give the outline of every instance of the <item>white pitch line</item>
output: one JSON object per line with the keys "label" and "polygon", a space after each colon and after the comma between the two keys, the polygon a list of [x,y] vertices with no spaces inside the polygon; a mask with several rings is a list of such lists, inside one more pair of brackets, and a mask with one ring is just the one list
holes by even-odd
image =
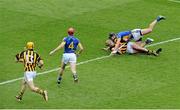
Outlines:
{"label": "white pitch line", "polygon": [[[108,55],[106,56],[99,57],[92,59],[88,60],[77,63],[77,65],[80,65],[95,61],[103,59],[110,57],[110,55]],[[164,41],[152,44],[148,46],[145,47],[148,47],[154,46],[166,43],[175,41],[180,40],[180,36],[179,38],[176,38]],[[21,78],[18,78],[10,80],[5,81],[0,83],[0,85],[2,85],[10,83],[23,79],[23,77],[19,77]],[[56,71],[57,71],[61,68],[56,68],[54,69],[53,69],[39,73],[36,75],[41,75],[49,73]],[[65,67],[67,68],[71,67],[69,66]]]}
{"label": "white pitch line", "polygon": [[[80,62],[75,65],[80,65],[91,62],[95,61],[106,58],[110,57],[110,55],[106,56],[99,57],[92,59],[81,62]],[[0,83],[0,85],[2,85],[10,83],[23,79],[23,77],[19,77],[21,78],[18,78],[10,80],[5,81]],[[39,73],[36,74],[38,75],[36,76],[45,74],[50,73],[56,71],[58,71],[60,68],[61,67],[57,68],[46,71]],[[71,67],[69,66],[65,67],[67,68]]]}
{"label": "white pitch line", "polygon": [[180,3],[180,0],[169,0],[167,1],[178,3]]}
{"label": "white pitch line", "polygon": [[176,38],[164,41],[156,43],[146,46],[147,47],[155,46],[158,45],[170,42],[178,40],[180,40],[180,36],[179,38]]}

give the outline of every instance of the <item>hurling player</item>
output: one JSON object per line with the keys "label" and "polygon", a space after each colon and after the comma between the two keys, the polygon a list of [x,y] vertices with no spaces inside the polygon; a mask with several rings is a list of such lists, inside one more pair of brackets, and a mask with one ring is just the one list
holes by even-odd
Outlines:
{"label": "hurling player", "polygon": [[[57,83],[60,84],[60,81],[61,83],[63,73],[67,64],[70,63],[70,67],[73,75],[74,81],[74,82],[78,82],[78,76],[76,70],[76,66],[77,56],[83,51],[83,47],[79,40],[74,36],[74,32],[75,32],[74,28],[69,28],[68,31],[68,36],[64,38],[60,45],[49,53],[51,55],[60,49],[64,48],[64,51],[62,59],[61,68],[59,72]],[[79,46],[79,50],[76,54],[76,51]]]}
{"label": "hurling player", "polygon": [[48,98],[47,91],[45,90],[43,90],[35,86],[33,80],[35,78],[36,74],[36,65],[40,68],[42,68],[43,64],[43,61],[38,53],[34,51],[34,43],[32,42],[28,42],[26,46],[26,50],[25,50],[20,53],[16,55],[16,60],[17,62],[21,62],[24,63],[24,79],[22,80],[22,84],[21,89],[19,93],[16,97],[17,100],[20,101],[21,101],[24,93],[27,87],[29,87],[31,91],[39,94],[42,95],[46,102],[47,100],[48,102]]}

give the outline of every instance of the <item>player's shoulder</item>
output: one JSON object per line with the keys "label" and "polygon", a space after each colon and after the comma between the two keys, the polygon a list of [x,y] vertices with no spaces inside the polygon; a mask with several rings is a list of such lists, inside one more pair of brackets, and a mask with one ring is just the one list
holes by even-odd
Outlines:
{"label": "player's shoulder", "polygon": [[64,37],[63,40],[63,41],[67,40],[68,37]]}
{"label": "player's shoulder", "polygon": [[131,31],[127,30],[129,31],[122,31],[118,33],[117,34],[118,37],[121,37],[131,34]]}
{"label": "player's shoulder", "polygon": [[77,42],[78,41],[80,40],[78,38],[74,36],[74,38]]}
{"label": "player's shoulder", "polygon": [[22,55],[27,51],[25,50],[24,50],[19,53],[21,55]]}
{"label": "player's shoulder", "polygon": [[19,53],[23,53],[27,51],[25,50],[24,50]]}
{"label": "player's shoulder", "polygon": [[37,51],[33,50],[32,50],[34,55],[40,56],[39,55],[39,53]]}
{"label": "player's shoulder", "polygon": [[118,34],[123,34],[132,32],[129,30],[125,31],[118,32]]}

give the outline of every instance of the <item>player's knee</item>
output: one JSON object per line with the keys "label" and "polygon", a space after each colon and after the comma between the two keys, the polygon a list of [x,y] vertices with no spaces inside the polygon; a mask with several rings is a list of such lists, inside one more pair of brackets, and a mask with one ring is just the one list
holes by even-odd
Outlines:
{"label": "player's knee", "polygon": [[30,89],[32,92],[36,92],[36,89],[34,87],[30,87]]}
{"label": "player's knee", "polygon": [[149,27],[148,29],[148,33],[152,32],[153,30],[153,29]]}
{"label": "player's knee", "polygon": [[34,92],[36,88],[32,85],[29,85],[29,89]]}
{"label": "player's knee", "polygon": [[152,27],[150,30],[149,28],[149,32],[152,32],[153,31]]}
{"label": "player's knee", "polygon": [[74,70],[72,70],[72,73],[75,74],[77,72]]}
{"label": "player's knee", "polygon": [[131,45],[131,47],[135,50],[139,49],[137,48],[139,47],[135,44]]}

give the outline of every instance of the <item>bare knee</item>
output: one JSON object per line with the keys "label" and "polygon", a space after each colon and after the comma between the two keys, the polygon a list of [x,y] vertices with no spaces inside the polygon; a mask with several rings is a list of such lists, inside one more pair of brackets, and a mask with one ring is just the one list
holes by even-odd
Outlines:
{"label": "bare knee", "polygon": [[33,85],[29,85],[29,89],[33,92],[36,92],[37,88]]}
{"label": "bare knee", "polygon": [[153,31],[153,30],[154,29],[150,28],[148,29],[149,33]]}
{"label": "bare knee", "polygon": [[138,45],[137,44],[133,44],[131,47],[136,50],[138,49]]}
{"label": "bare knee", "polygon": [[30,87],[30,89],[32,92],[36,92],[36,91],[35,87]]}
{"label": "bare knee", "polygon": [[72,63],[70,64],[72,73],[76,73],[76,63]]}

